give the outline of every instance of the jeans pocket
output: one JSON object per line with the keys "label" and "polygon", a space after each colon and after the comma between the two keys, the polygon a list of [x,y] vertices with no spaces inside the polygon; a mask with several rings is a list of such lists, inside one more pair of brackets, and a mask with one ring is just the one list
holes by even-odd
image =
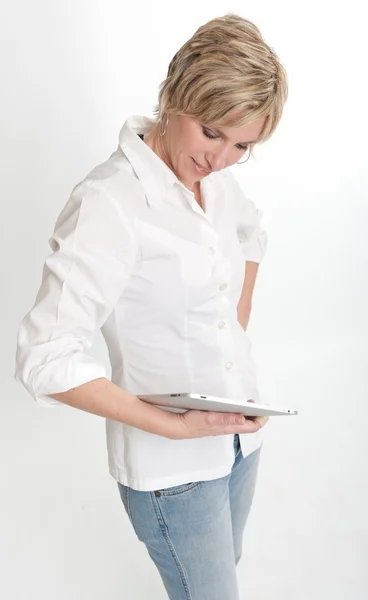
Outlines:
{"label": "jeans pocket", "polygon": [[195,489],[199,486],[201,482],[191,482],[156,491],[154,495],[161,495],[166,497],[171,496],[176,496],[184,494],[189,492]]}

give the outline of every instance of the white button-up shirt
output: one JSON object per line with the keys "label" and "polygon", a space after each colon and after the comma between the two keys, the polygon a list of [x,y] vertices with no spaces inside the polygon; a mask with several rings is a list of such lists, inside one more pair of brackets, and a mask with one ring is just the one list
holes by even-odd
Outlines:
{"label": "white button-up shirt", "polygon": [[[244,281],[245,261],[261,262],[267,239],[259,224],[261,214],[243,193],[229,170],[212,173],[201,182],[202,210],[193,195],[138,135],[148,132],[149,119],[134,116],[128,119],[121,130],[118,148],[107,161],[97,167],[75,188],[57,220],[54,232],[49,241],[52,252],[45,261],[42,281],[35,304],[20,324],[16,362],[16,378],[38,402],[49,405],[61,404],[48,395],[65,391],[98,378],[107,376],[105,368],[90,353],[94,332],[100,328],[106,341],[112,368],[111,381],[134,394],[194,392],[244,400],[259,400],[254,367],[248,337],[237,320],[237,306]],[[233,462],[233,436],[214,436],[196,439],[172,440],[108,419],[106,425],[110,474],[118,481],[138,490],[154,490],[194,481],[218,478],[230,473]],[[260,446],[262,432],[240,435],[242,451],[245,456]]]}

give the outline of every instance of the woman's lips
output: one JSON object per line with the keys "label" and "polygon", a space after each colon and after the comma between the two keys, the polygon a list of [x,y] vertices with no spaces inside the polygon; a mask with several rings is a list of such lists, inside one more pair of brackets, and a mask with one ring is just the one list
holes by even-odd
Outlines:
{"label": "woman's lips", "polygon": [[196,167],[198,171],[204,174],[208,174],[212,171],[210,171],[207,169],[206,169],[197,163],[193,157],[192,158],[193,162]]}

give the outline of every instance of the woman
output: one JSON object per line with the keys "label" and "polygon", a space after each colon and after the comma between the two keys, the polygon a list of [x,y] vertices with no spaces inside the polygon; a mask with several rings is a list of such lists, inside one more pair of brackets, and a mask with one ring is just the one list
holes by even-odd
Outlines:
{"label": "woman", "polygon": [[[265,250],[265,235],[259,226],[260,212],[243,195],[228,167],[248,159],[254,145],[270,138],[280,120],[287,93],[286,75],[274,52],[265,43],[253,23],[231,14],[203,25],[174,57],[160,91],[156,119],[130,117],[122,128],[117,150],[74,188],[49,240],[53,253],[46,259],[41,287],[34,306],[21,323],[18,339],[16,377],[40,404],[64,403],[106,418],[110,473],[118,482],[119,492],[138,538],[145,544],[160,573],[170,599],[231,600],[238,598],[236,568],[241,555],[242,535],[254,492],[264,419],[249,420],[240,415],[193,411],[177,413],[152,406],[138,399],[137,395],[191,391],[226,397],[258,400],[256,380],[246,330],[257,269]],[[103,367],[89,353],[94,332],[100,327],[107,342],[112,367],[110,382]]]}

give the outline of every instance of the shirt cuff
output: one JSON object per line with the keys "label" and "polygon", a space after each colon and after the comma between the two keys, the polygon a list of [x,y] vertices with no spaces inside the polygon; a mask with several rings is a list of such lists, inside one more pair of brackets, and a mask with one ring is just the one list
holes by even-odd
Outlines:
{"label": "shirt cuff", "polygon": [[84,355],[82,359],[78,359],[69,357],[63,357],[37,368],[30,376],[29,384],[27,385],[20,379],[16,378],[33,397],[36,402],[43,406],[58,406],[63,403],[49,396],[49,394],[61,393],[99,378],[107,378],[106,368],[91,357]]}
{"label": "shirt cuff", "polygon": [[267,236],[265,232],[263,232],[258,235],[256,239],[252,239],[245,241],[240,241],[240,246],[245,260],[247,261],[259,263],[263,260],[267,249]]}

